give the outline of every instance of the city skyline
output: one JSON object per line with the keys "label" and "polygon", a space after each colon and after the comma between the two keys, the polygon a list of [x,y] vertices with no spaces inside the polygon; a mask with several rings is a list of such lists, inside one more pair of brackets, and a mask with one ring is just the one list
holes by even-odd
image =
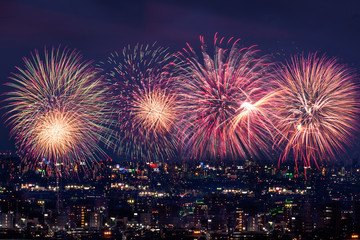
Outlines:
{"label": "city skyline", "polygon": [[48,173],[43,172],[40,165],[36,172],[23,165],[16,165],[20,159],[2,156],[0,160],[1,183],[0,188],[0,237],[5,238],[78,239],[117,239],[121,238],[134,239],[225,239],[229,238],[236,239],[359,239],[360,225],[360,204],[359,188],[360,170],[358,158],[352,160],[351,166],[344,166],[340,163],[330,166],[321,166],[321,170],[307,168],[307,178],[303,172],[298,173],[295,166],[282,166],[278,168],[276,164],[260,164],[250,161],[229,163],[225,162],[187,162],[155,162],[151,163],[107,160],[100,163],[100,167],[94,173],[80,179],[68,178],[55,179],[56,172]]}

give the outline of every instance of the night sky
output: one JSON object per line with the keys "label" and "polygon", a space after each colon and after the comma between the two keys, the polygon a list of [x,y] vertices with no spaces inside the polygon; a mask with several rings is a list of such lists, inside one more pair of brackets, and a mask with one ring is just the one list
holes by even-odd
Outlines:
{"label": "night sky", "polygon": [[[124,46],[129,44],[157,42],[173,51],[179,51],[188,43],[196,48],[200,47],[199,36],[203,35],[207,43],[212,44],[214,35],[217,31],[220,36],[241,38],[244,46],[257,44],[264,54],[271,54],[274,61],[283,61],[293,54],[318,51],[329,56],[336,56],[344,63],[360,72],[360,0],[330,1],[253,1],[200,1],[196,0],[184,1],[127,1],[111,0],[33,1],[0,0],[0,77],[2,100],[7,89],[3,84],[9,81],[9,76],[15,71],[15,66],[23,67],[22,57],[28,57],[34,49],[44,50],[44,46],[50,47],[59,45],[80,50],[85,58],[97,61],[104,60],[112,52],[121,50]],[[9,135],[9,127],[0,124],[0,151],[14,150],[14,144]],[[1,122],[6,121],[5,110],[1,109]]]}

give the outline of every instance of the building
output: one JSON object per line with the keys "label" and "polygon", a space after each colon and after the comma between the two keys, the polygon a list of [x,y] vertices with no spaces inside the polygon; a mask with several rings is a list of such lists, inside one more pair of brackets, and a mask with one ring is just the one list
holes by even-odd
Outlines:
{"label": "building", "polygon": [[3,229],[13,229],[13,214],[9,213],[0,213],[0,228]]}

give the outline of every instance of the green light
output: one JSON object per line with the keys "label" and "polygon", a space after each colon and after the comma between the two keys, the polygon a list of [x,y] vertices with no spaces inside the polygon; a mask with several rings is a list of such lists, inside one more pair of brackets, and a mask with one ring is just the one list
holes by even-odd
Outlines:
{"label": "green light", "polygon": [[196,202],[196,204],[204,204],[203,200],[199,199],[197,199]]}

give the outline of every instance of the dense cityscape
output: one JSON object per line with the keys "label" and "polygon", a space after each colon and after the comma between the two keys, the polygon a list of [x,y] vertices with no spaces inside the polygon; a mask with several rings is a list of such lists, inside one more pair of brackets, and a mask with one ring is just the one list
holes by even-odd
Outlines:
{"label": "dense cityscape", "polygon": [[27,239],[87,239],[105,239],[238,240],[242,239],[285,240],[360,240],[360,154],[359,150],[360,110],[360,43],[360,2],[355,0],[341,1],[181,1],[157,0],[125,1],[105,0],[50,1],[0,0],[0,83],[0,104],[0,239],[22,240]]}
{"label": "dense cityscape", "polygon": [[197,161],[185,162],[121,162],[110,159],[99,162],[99,166],[92,176],[82,176],[80,172],[77,178],[62,178],[58,179],[39,167],[37,171],[29,171],[28,166],[20,164],[18,159],[5,152],[1,157],[0,225],[1,233],[0,238],[81,239],[220,239],[358,239],[360,232],[360,167],[356,157],[346,167],[339,162],[313,169],[309,168],[297,172],[295,167],[284,164],[279,169],[277,164],[248,161],[201,162]]}

